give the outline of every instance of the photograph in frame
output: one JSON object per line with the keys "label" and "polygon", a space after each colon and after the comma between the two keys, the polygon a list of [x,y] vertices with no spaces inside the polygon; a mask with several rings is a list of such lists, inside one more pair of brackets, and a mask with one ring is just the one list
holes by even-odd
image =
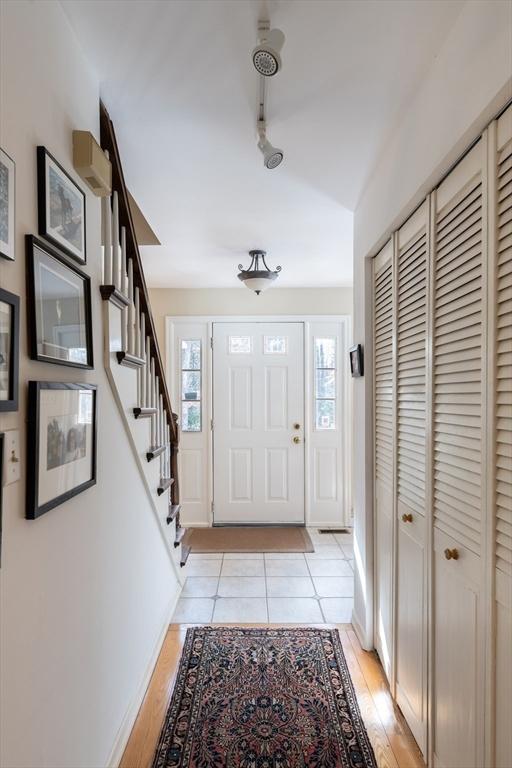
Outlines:
{"label": "photograph in frame", "polygon": [[27,236],[28,314],[31,341],[30,350],[33,359],[81,368],[93,368],[93,363],[90,278],[75,266],[68,263],[57,250],[41,239],[33,236]]}
{"label": "photograph in frame", "polygon": [[29,409],[27,442],[29,459],[27,467],[27,502],[26,517],[30,519],[36,518],[95,484],[96,480],[96,386],[87,384],[29,381]]}
{"label": "photograph in frame", "polygon": [[18,407],[19,355],[19,297],[0,288],[0,411],[16,411]]}
{"label": "photograph in frame", "polygon": [[49,240],[58,247],[66,254],[83,266],[86,262],[86,199],[85,194],[49,152],[45,148],[40,146],[37,150],[38,174],[38,196],[39,234]]}
{"label": "photograph in frame", "polygon": [[15,162],[0,148],[0,255],[6,259],[13,261],[15,260]]}
{"label": "photograph in frame", "polygon": [[350,366],[351,372],[352,377],[362,377],[364,374],[364,366],[363,359],[362,348],[361,344],[357,344],[350,348],[349,351]]}

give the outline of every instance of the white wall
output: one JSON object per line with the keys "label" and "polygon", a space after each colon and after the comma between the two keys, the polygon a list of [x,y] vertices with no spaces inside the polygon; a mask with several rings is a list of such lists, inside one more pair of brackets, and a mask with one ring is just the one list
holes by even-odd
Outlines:
{"label": "white wall", "polygon": [[173,316],[266,315],[352,315],[352,288],[280,288],[275,286],[259,296],[242,286],[236,288],[220,289],[150,289],[151,305],[161,348],[165,345],[165,316]]}
{"label": "white wall", "polygon": [[373,255],[389,236],[439,180],[457,158],[512,95],[512,4],[507,0],[469,0],[463,8],[431,68],[416,91],[383,151],[354,214],[354,341],[366,343],[365,378],[354,381],[354,413],[357,417],[354,433],[354,476],[353,483],[355,516],[356,576],[354,622],[366,647],[372,647],[372,449],[371,334],[371,308],[368,287],[369,269],[368,255]]}
{"label": "white wall", "polygon": [[[175,573],[138,474],[103,368],[101,309],[98,290],[100,274],[100,208],[98,199],[87,192],[87,271],[92,279],[95,370],[76,373],[70,368],[30,361],[27,354],[24,234],[37,232],[36,145],[44,144],[72,175],[72,129],[86,129],[98,136],[99,86],[87,65],[58,2],[2,2],[1,7],[0,144],[17,163],[17,251],[15,264],[0,260],[1,286],[21,297],[20,410],[16,413],[1,414],[0,430],[20,428],[22,439],[22,481],[4,488],[2,559],[0,572],[1,652],[0,764],[6,768],[97,768],[106,765],[129,707],[135,700],[177,592]],[[24,520],[26,382],[30,379],[95,382],[98,386],[98,485],[33,521]]]}

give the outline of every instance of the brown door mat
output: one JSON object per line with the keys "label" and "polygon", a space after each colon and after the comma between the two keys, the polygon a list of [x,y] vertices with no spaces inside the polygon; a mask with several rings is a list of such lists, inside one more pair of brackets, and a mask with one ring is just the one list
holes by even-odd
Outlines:
{"label": "brown door mat", "polygon": [[280,552],[285,553],[314,552],[314,547],[308,533],[304,527],[217,527],[215,528],[204,528],[188,529],[184,541],[191,548],[191,553],[242,552]]}

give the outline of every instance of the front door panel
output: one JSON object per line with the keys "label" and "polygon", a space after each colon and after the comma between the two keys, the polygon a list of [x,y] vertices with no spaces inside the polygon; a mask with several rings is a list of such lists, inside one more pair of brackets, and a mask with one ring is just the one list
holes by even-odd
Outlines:
{"label": "front door panel", "polygon": [[218,322],[213,324],[214,524],[304,524],[304,362],[303,323],[228,323]]}

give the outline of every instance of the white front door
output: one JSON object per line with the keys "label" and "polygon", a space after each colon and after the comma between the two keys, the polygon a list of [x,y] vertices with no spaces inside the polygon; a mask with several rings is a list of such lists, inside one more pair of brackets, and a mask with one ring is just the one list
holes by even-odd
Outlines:
{"label": "white front door", "polygon": [[214,524],[304,524],[304,355],[303,324],[299,322],[214,322],[213,327],[213,380]]}

